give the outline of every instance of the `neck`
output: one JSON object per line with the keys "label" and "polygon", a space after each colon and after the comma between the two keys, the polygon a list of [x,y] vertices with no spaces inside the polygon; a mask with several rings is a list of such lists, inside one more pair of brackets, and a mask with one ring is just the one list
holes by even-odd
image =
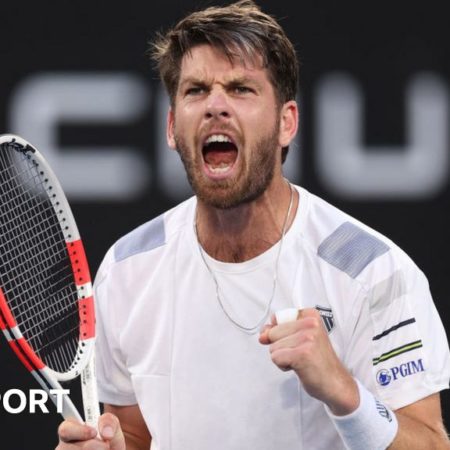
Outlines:
{"label": "neck", "polygon": [[[224,262],[242,262],[255,257],[266,251],[280,240],[283,234],[291,225],[298,205],[298,195],[295,189],[291,187],[287,181],[281,177],[277,180],[273,180],[269,187],[260,197],[253,201],[231,209],[223,210],[212,207],[199,200],[197,208],[196,227],[199,241],[203,248],[211,257]],[[292,204],[288,215],[288,211],[292,198]]]}

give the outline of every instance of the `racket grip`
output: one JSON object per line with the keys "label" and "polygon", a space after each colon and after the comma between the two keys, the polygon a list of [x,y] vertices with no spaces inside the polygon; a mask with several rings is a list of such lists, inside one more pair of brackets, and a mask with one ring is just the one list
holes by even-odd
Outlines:
{"label": "racket grip", "polygon": [[95,372],[95,359],[93,354],[81,374],[81,382],[83,403],[85,422],[96,429],[98,428],[98,421],[100,414]]}
{"label": "racket grip", "polygon": [[[80,422],[84,422],[81,416],[75,406],[70,399],[66,395],[65,397],[62,404],[62,409],[63,407],[61,414],[65,420],[70,419],[74,419]],[[55,405],[56,405],[56,401],[54,400]]]}
{"label": "racket grip", "polygon": [[275,314],[278,326],[280,324],[294,321],[298,319],[299,311],[297,308],[288,308],[277,311]]}

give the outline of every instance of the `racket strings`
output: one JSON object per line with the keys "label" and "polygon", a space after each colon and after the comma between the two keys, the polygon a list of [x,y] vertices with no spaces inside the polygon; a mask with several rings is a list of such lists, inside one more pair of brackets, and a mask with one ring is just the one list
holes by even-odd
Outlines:
{"label": "racket strings", "polygon": [[69,369],[77,353],[79,336],[78,295],[64,237],[59,220],[46,190],[45,182],[40,173],[36,163],[25,155],[7,146],[2,146],[0,158],[0,279],[10,308],[21,332],[38,356],[53,370],[63,372]]}
{"label": "racket strings", "polygon": [[[44,210],[33,216],[28,212],[28,211],[22,214],[23,218],[17,215],[8,222],[4,221],[3,225],[6,229],[10,228],[9,229],[13,239],[20,242],[21,238],[28,232],[26,226],[35,222],[32,220],[42,217],[44,221],[48,221],[43,214],[43,212],[49,212]],[[40,234],[45,236],[48,231],[48,227],[46,228],[41,228],[41,232],[36,234],[36,238],[38,238]],[[16,234],[13,234],[15,228],[22,218],[24,219],[20,227],[17,231],[20,231]],[[35,208],[44,205],[44,201],[41,205],[29,205]],[[50,226],[59,227],[59,223],[54,223]],[[8,209],[7,211],[3,216],[8,218]],[[38,226],[33,227],[38,231],[40,228]]]}
{"label": "racket strings", "polygon": [[[44,277],[49,271],[47,270],[45,274],[37,273],[37,265],[48,253],[49,249],[42,250],[39,245],[34,247],[27,247],[24,252],[19,252],[14,253],[10,251],[3,254],[11,258],[21,258],[25,261],[24,268],[30,270],[30,275],[28,280],[25,280],[24,284],[27,284],[27,281],[31,281],[36,282],[39,277]],[[18,284],[24,279],[20,276],[23,274],[17,272],[17,267],[9,263],[4,267],[11,272],[9,280],[12,289],[19,287],[24,294],[28,292],[23,290],[23,286]],[[56,248],[53,250],[55,251],[49,259],[50,261],[54,260],[56,263],[57,259],[54,257],[63,252]],[[67,272],[66,267],[62,267],[52,272],[56,276],[64,270]],[[47,285],[50,287],[56,285],[56,281],[51,285]],[[4,292],[10,292],[7,287]],[[2,247],[0,245],[0,251],[2,251]],[[52,246],[49,251],[53,251]],[[37,287],[32,285],[30,286],[35,288]],[[60,281],[64,281],[64,279],[60,279]],[[20,246],[18,246],[20,250]]]}
{"label": "racket strings", "polygon": [[[54,281],[51,281],[48,276],[46,286],[41,285],[36,285],[37,280],[43,277],[42,274],[36,272],[36,265],[40,260],[39,258],[33,256],[23,267],[31,271],[28,279],[24,280],[21,273],[18,272],[16,267],[8,264],[7,270],[10,270],[8,281],[9,286],[5,286],[4,291],[5,294],[21,292],[24,299],[21,303],[31,306],[35,303],[31,296],[27,302],[26,299],[26,295],[35,294],[36,292],[45,293],[49,290],[56,292],[64,287],[64,283],[69,283],[72,277],[70,273],[67,272],[66,267],[62,267],[52,272]],[[26,258],[28,253],[23,253],[14,256],[19,257]],[[9,308],[19,316],[16,312],[17,306],[13,305]],[[39,257],[45,253],[38,253]]]}
{"label": "racket strings", "polygon": [[[8,258],[24,258],[24,267],[28,269],[31,275],[31,287],[37,287],[36,274],[48,279],[48,271],[44,271],[44,274],[37,273],[38,263],[44,256],[54,264],[63,260],[66,255],[66,251],[65,247],[61,248],[60,243],[54,240],[54,235],[59,229],[59,224],[55,222],[54,217],[50,216],[54,223],[48,224],[47,228],[43,228],[39,231],[34,233],[35,246],[30,246],[30,240],[26,238],[30,228],[29,222],[37,221],[48,222],[42,215],[42,211],[39,212],[33,216],[25,217],[25,232],[9,238],[8,233],[8,228],[11,234],[15,231],[13,227],[8,227],[12,223],[4,222],[6,226],[5,241],[9,243],[8,247],[0,246],[1,253]],[[10,277],[10,282],[13,287],[18,287],[25,294],[29,293],[19,283],[23,275],[19,273],[19,277]],[[56,273],[52,267],[54,277],[58,276],[58,272],[68,269],[65,279],[60,280],[65,281],[71,278],[72,274],[70,270],[70,265],[66,263],[66,267],[61,267]],[[13,267],[5,267],[11,272],[16,272]],[[48,228],[55,227],[51,234],[48,233]],[[14,307],[10,308],[14,311]],[[7,213],[6,215],[12,215]]]}
{"label": "racket strings", "polygon": [[[43,291],[36,291],[36,287],[32,287],[21,291],[21,295],[30,299],[25,301],[21,304],[26,308],[34,308],[34,302],[32,296],[37,294],[43,294]],[[15,305],[17,306],[10,308],[17,321],[21,323],[25,323],[27,319],[27,314],[20,310],[19,305]],[[45,314],[55,308],[50,303],[48,306],[40,307],[39,311],[41,314]],[[63,296],[63,288],[55,293],[58,298]],[[70,281],[70,276],[66,276],[67,280]],[[8,291],[3,292],[7,295]],[[69,293],[72,294],[72,291]]]}
{"label": "racket strings", "polygon": [[[12,191],[17,189],[17,186],[24,188],[24,182],[28,181],[32,178],[39,180],[34,184],[38,184],[42,179],[37,171],[34,173],[30,172],[29,166],[26,166],[24,170],[19,172],[17,166],[10,165],[6,166],[2,166],[5,168],[0,170],[0,176],[3,194],[7,195],[11,193]],[[6,191],[3,186],[7,186],[11,188],[11,191]],[[2,146],[2,149],[5,149],[5,146]],[[2,156],[2,162],[5,160]],[[3,152],[3,156],[6,156]],[[28,178],[24,177],[28,176]]]}
{"label": "racket strings", "polygon": [[[48,308],[46,312],[42,311],[45,316],[47,321],[51,322],[53,330],[55,329],[64,322],[65,323],[70,319],[78,319],[78,310],[70,309],[66,307],[63,311],[52,308]],[[33,321],[28,321],[30,328],[22,327],[24,333],[28,335],[31,343],[36,342],[36,344],[31,347],[38,348],[41,352],[50,342],[41,342],[42,337],[48,338],[47,337],[49,330],[47,329],[43,330],[39,322],[34,324]],[[76,325],[78,328],[78,323]]]}
{"label": "racket strings", "polygon": [[[58,319],[67,320],[72,315],[78,313],[78,309],[70,308],[66,305],[63,305],[58,307],[53,304],[47,304],[37,313],[55,326],[59,323]],[[40,322],[30,319],[21,311],[17,315],[13,313],[15,318],[18,323],[21,323],[21,329],[28,335],[30,340],[37,338],[47,330],[41,330]],[[72,295],[72,292],[68,292],[66,298]],[[61,291],[61,297],[63,294]]]}

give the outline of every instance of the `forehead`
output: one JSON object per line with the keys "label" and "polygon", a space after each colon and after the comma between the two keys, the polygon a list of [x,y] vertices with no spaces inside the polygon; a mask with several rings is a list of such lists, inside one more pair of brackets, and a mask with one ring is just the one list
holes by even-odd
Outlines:
{"label": "forehead", "polygon": [[236,58],[232,60],[219,49],[209,45],[199,45],[194,47],[182,57],[180,76],[180,82],[188,78],[192,78],[202,80],[214,79],[219,77],[224,80],[238,78],[252,78],[256,81],[269,81],[267,70],[263,66],[261,57],[257,55],[253,58]]}

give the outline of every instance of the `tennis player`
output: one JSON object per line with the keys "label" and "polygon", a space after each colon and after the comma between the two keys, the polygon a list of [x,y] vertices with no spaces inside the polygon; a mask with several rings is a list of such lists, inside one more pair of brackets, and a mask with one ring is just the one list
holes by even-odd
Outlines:
{"label": "tennis player", "polygon": [[402,250],[387,238],[283,177],[282,166],[298,125],[296,97],[298,66],[294,48],[277,22],[248,0],[227,6],[209,8],[189,15],[154,43],[153,53],[172,103],[167,120],[167,136],[170,146],[178,151],[196,195],[120,239],[107,254],[96,277],[98,328],[97,368],[100,394],[106,413],[99,419],[100,440],[89,426],[66,421],[59,427],[59,449],[104,449],[213,450],[385,449],[449,449],[450,445],[442,421],[439,392],[449,386],[450,360],[446,335],[434,305],[425,276]]}

